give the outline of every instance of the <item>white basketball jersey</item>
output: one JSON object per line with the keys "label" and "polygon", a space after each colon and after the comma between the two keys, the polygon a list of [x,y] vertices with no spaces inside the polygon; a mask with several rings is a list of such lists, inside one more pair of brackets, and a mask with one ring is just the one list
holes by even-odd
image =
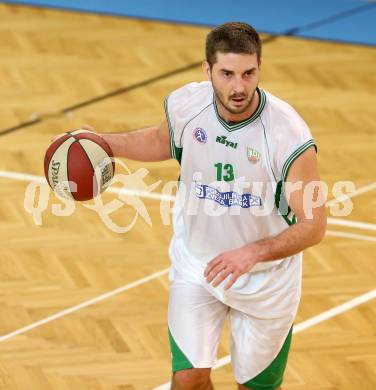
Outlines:
{"label": "white basketball jersey", "polygon": [[[230,124],[220,117],[217,109],[211,82],[189,83],[170,94],[165,101],[166,114],[170,130],[171,153],[181,164],[180,182],[174,214],[174,233],[170,246],[170,255],[174,268],[183,272],[202,276],[203,270],[208,262],[222,252],[240,247],[258,240],[277,235],[294,222],[294,217],[284,201],[283,184],[293,161],[314,143],[308,126],[291,106],[261,89],[256,89],[259,96],[259,105],[250,119]],[[250,272],[256,272],[280,264],[283,259],[259,263]],[[301,259],[299,254],[294,258]]]}

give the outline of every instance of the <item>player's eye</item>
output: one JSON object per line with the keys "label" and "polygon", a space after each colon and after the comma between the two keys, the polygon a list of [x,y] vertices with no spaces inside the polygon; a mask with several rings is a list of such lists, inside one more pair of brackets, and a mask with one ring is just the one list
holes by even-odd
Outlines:
{"label": "player's eye", "polygon": [[223,75],[227,78],[229,78],[231,76],[231,72],[225,71],[223,71]]}

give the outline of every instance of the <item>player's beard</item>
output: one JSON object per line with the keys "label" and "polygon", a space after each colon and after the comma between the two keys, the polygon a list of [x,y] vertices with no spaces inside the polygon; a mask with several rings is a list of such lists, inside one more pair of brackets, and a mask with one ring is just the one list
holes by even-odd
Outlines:
{"label": "player's beard", "polygon": [[234,114],[242,114],[247,111],[252,103],[254,98],[255,98],[256,89],[250,94],[233,94],[229,96],[227,100],[230,100],[234,98],[243,98],[245,99],[245,103],[243,107],[240,107],[235,109],[229,106],[225,101],[224,95],[216,87],[212,80],[212,84],[214,92],[216,98],[220,103],[229,113]]}

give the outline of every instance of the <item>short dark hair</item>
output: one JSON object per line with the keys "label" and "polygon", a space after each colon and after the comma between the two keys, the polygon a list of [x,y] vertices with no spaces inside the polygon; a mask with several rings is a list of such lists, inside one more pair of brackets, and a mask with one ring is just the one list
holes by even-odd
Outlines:
{"label": "short dark hair", "polygon": [[260,63],[261,55],[261,46],[262,46],[260,37],[256,30],[251,26],[245,23],[237,22],[229,22],[216,27],[207,35],[206,42],[206,59],[211,68],[216,63],[217,59],[217,52],[226,53],[231,53],[252,54],[256,53],[258,62]]}

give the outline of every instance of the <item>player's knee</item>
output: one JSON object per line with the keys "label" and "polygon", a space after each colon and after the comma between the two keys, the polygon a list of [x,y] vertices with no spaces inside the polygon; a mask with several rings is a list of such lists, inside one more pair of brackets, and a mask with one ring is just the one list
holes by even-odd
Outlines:
{"label": "player's knee", "polygon": [[174,382],[179,385],[179,388],[183,390],[187,389],[198,389],[202,386],[204,386],[208,383],[210,374],[210,369],[189,369],[185,370],[178,371],[174,373]]}

